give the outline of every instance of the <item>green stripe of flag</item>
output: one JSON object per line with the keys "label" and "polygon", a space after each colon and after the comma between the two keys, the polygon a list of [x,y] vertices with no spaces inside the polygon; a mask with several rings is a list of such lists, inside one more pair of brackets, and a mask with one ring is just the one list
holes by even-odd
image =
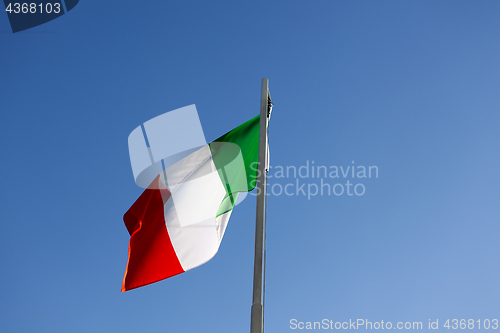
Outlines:
{"label": "green stripe of flag", "polygon": [[[257,171],[258,153],[260,116],[257,116],[223,135],[209,144],[211,150],[213,161],[218,171],[220,177],[226,188],[227,195],[221,204],[217,213],[217,217],[233,209],[238,193],[251,191],[255,188],[257,179]],[[235,158],[240,151],[243,161]]]}

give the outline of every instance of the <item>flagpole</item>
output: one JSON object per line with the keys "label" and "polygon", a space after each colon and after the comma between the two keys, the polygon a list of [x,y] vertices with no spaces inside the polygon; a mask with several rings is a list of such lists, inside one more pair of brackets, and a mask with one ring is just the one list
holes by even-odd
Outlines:
{"label": "flagpole", "polygon": [[251,309],[251,322],[250,333],[263,333],[263,319],[264,315],[263,302],[264,278],[264,240],[265,234],[264,221],[265,217],[266,179],[267,153],[268,152],[267,145],[268,141],[267,134],[267,129],[269,118],[269,102],[270,98],[269,89],[269,80],[263,77],[261,87],[260,119],[259,152],[259,158],[257,184],[256,223],[255,236],[254,271],[253,290],[253,303]]}

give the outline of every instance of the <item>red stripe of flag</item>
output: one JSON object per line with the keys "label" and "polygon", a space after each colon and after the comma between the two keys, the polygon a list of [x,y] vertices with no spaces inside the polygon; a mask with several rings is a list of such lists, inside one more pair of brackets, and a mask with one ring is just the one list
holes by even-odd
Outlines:
{"label": "red stripe of flag", "polygon": [[[127,266],[123,280],[122,287],[122,292],[153,283],[184,272],[173,247],[166,226],[164,216],[164,200],[161,193],[166,201],[170,196],[169,190],[165,190],[147,188],[132,206],[125,214],[123,219],[131,237],[129,244],[128,259]],[[155,183],[160,179],[158,178],[152,183]]]}

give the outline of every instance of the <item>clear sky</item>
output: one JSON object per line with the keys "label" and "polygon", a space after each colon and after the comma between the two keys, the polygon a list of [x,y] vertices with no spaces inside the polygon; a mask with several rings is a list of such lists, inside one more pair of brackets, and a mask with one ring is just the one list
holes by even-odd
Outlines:
{"label": "clear sky", "polygon": [[[261,77],[269,77],[274,107],[270,128],[272,194],[268,199],[267,269],[265,326],[267,332],[291,332],[290,320],[342,322],[359,319],[380,322],[421,322],[428,331],[428,320],[438,320],[441,332],[446,319],[500,319],[500,152],[500,1],[126,1],[114,2],[82,0],[70,13],[38,27],[12,34],[6,14],[0,14],[0,107],[3,125],[0,134],[1,163],[0,332],[249,332],[252,286],[255,198],[251,196],[236,207],[217,255],[205,265],[164,281],[121,294],[120,289],[127,260],[128,234],[121,217],[143,190],[134,184],[126,140],[132,129],[159,114],[195,103],[208,141],[212,140],[258,114]],[[314,166],[339,167],[377,166],[379,177],[361,178],[339,174],[339,178],[277,178],[277,166],[298,168],[314,161]],[[322,182],[327,184],[363,184],[364,195],[306,195]],[[288,184],[288,195],[277,193]],[[295,187],[305,184],[305,195]]]}

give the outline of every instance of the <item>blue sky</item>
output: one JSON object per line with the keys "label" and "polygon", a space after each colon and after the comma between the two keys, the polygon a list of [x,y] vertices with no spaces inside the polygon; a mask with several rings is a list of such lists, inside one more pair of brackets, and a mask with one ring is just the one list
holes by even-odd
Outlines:
{"label": "blue sky", "polygon": [[[2,158],[2,215],[0,328],[6,332],[249,332],[252,284],[255,201],[251,196],[235,209],[218,254],[205,265],[159,283],[121,294],[129,237],[121,217],[142,191],[133,181],[127,146],[127,135],[140,124],[160,114],[195,103],[207,140],[212,140],[259,113],[260,79],[268,76],[275,105],[270,126],[271,165],[300,167],[308,162],[328,166],[378,166],[378,179],[323,179],[330,184],[361,183],[367,188],[363,196],[337,196],[271,195],[268,199],[267,275],[265,324],[267,332],[289,332],[291,319],[305,322],[326,319],[342,322],[361,318],[376,322],[424,322],[439,320],[440,332],[446,319],[497,319],[500,306],[500,243],[499,109],[500,105],[500,3],[496,1],[281,1],[234,2],[208,1],[103,3],[83,0],[68,14],[35,28],[12,35],[6,14],[0,16],[0,95],[3,124],[0,139]],[[269,185],[284,186],[298,180],[272,178]],[[300,183],[319,184],[321,179],[299,179]]]}

